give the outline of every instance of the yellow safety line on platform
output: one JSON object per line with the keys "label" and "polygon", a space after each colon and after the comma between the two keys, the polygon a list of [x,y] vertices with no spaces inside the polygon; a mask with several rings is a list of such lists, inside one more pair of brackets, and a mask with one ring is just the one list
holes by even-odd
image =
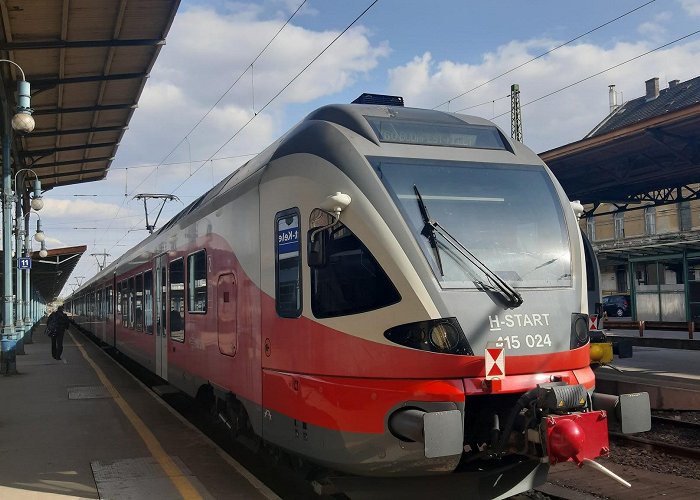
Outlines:
{"label": "yellow safety line on platform", "polygon": [[134,427],[146,445],[152,455],[156,460],[185,500],[202,500],[202,497],[175,463],[166,453],[155,436],[133,410],[126,401],[111,383],[104,373],[89,356],[81,343],[80,344],[69,330],[68,332],[71,338],[80,351],[83,356],[92,367],[102,383],[107,389],[116,403]]}

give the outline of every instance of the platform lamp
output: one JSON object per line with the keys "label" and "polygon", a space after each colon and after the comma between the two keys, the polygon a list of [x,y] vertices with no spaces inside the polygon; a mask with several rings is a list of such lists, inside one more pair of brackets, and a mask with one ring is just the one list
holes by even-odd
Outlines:
{"label": "platform lamp", "polygon": [[[2,315],[2,329],[0,335],[0,373],[7,375],[17,373],[16,366],[16,348],[18,336],[12,321],[14,316],[13,305],[12,266],[12,243],[10,235],[12,234],[12,209],[13,195],[11,183],[11,162],[12,130],[21,133],[29,133],[34,129],[35,123],[32,116],[30,86],[21,67],[13,61],[6,59],[0,59],[0,61],[13,65],[19,70],[22,79],[17,82],[17,104],[14,115],[8,124],[4,122],[2,142],[2,194],[3,216],[3,283],[2,298],[3,302]],[[10,114],[5,110],[4,117]]]}
{"label": "platform lamp", "polygon": [[[31,266],[23,268],[23,273],[18,268],[17,287],[17,321],[18,327],[24,328],[24,344],[29,344],[33,343],[33,335],[34,321],[31,309],[32,305],[31,300],[32,293],[31,288]],[[46,236],[41,227],[41,219],[38,213],[30,210],[20,218],[18,216],[17,233],[17,241],[16,245],[18,258],[23,257],[30,260],[32,251],[29,226],[29,219],[32,214],[36,215],[37,219],[36,231],[32,239],[42,244],[42,250],[38,253],[41,258],[46,257],[47,253],[45,245]],[[21,302],[22,283],[24,284],[23,297],[25,302]],[[20,325],[19,320],[23,313],[24,317],[23,323]],[[19,224],[20,219],[24,219],[24,228]],[[21,346],[19,342],[17,348],[17,353],[20,354]],[[22,246],[22,236],[24,236],[24,241]],[[20,278],[22,274],[24,275],[24,279]]]}

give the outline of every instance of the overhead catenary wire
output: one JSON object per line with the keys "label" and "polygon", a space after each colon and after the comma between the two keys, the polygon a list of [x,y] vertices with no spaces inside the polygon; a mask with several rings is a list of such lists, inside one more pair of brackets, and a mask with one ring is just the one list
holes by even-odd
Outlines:
{"label": "overhead catenary wire", "polygon": [[[607,68],[555,90],[523,104],[522,107],[524,107],[552,96],[577,85],[609,71],[617,68],[655,52],[662,49],[698,34],[700,33],[700,29],[693,32],[666,43],[662,45]],[[495,119],[510,114],[510,110],[493,117]]]}
{"label": "overhead catenary wire", "polygon": [[[234,139],[258,116],[271,104],[291,85],[340,38],[362,18],[379,0],[374,0],[327,45],[285,85],[269,100],[245,123],[230,137],[208,158],[184,180],[177,187],[172,190],[170,194],[174,194],[179,189],[200,170],[208,161],[213,161],[215,156]],[[116,246],[128,235],[127,231],[110,249],[110,250]],[[139,222],[131,228],[135,227],[143,221],[143,217]]]}
{"label": "overhead catenary wire", "polygon": [[[177,142],[158,165],[163,164],[177,149],[199,126],[228,94],[248,71],[250,69],[252,73],[253,66],[273,42],[307,2],[307,0],[303,0],[282,26],[253,59],[224,92],[210,107],[204,114],[192,127],[181,140]],[[137,189],[149,178],[150,174],[133,189]]]}
{"label": "overhead catenary wire", "polygon": [[[289,17],[283,25],[267,43],[246,68],[234,81],[229,87],[217,100],[209,109],[193,126],[190,130],[167,154],[156,166],[154,170],[147,175],[134,189],[135,192],[153,173],[158,171],[159,166],[163,164],[170,156],[206,118],[232,89],[245,74],[249,68],[256,62],[294,17],[305,4],[308,0],[303,0],[297,8]],[[116,215],[123,209],[127,202],[129,193],[125,193],[124,197]]]}
{"label": "overhead catenary wire", "polygon": [[[547,55],[588,35],[623,18],[628,15],[645,7],[656,1],[651,0],[610,20],[590,30],[567,41],[532,58],[527,61],[516,66],[478,85],[449,99],[431,108],[436,109],[480,88],[488,84],[525,66],[530,63]],[[463,108],[463,110],[469,108]]]}

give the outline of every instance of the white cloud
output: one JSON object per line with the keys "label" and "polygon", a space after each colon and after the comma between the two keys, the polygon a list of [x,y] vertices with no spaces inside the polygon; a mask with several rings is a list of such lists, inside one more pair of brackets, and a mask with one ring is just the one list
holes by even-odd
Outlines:
{"label": "white cloud", "polygon": [[637,31],[648,39],[657,42],[663,41],[663,38],[666,34],[667,30],[665,25],[671,21],[673,15],[669,12],[663,12],[654,16],[653,20],[642,23],[639,27]]}
{"label": "white cloud", "polygon": [[[527,103],[652,49],[651,45],[644,42],[632,43],[618,43],[610,47],[602,47],[587,43],[563,47],[518,69],[512,73],[451,102],[448,107],[453,111],[482,104],[462,112],[490,118],[501,115],[494,121],[508,133],[510,127],[510,98],[505,98],[510,92],[510,84],[520,84],[525,144],[539,152],[579,140],[608,114],[608,84],[614,84],[627,100],[644,95],[644,82],[651,77],[660,77],[661,82],[676,79],[684,80],[696,76],[695,63],[700,55],[700,42],[692,42],[660,50],[532,104]],[[463,64],[452,61],[434,61],[429,51],[389,71],[389,87],[391,92],[404,96],[407,105],[431,108],[527,61],[537,55],[559,44],[555,41],[532,40],[523,42],[512,42],[484,55],[480,64]]]}
{"label": "white cloud", "polygon": [[689,15],[694,16],[700,16],[700,0],[679,0],[682,7]]}
{"label": "white cloud", "polygon": [[77,221],[85,219],[94,219],[96,214],[107,220],[114,218],[119,210],[119,205],[117,204],[81,199],[73,200],[59,199],[44,197],[45,205],[41,212],[42,220],[47,219],[60,219],[64,221]]}
{"label": "white cloud", "polygon": [[[139,109],[124,137],[118,158],[119,166],[206,159],[228,140],[256,113],[254,121],[216,156],[243,154],[260,151],[286,130],[285,104],[304,103],[339,92],[368,74],[390,52],[386,43],[372,44],[366,29],[358,26],[347,32],[262,113],[261,108],[267,103],[329,43],[338,35],[338,31],[315,31],[288,24],[269,48],[250,69],[251,61],[282,26],[289,13],[279,13],[276,19],[261,19],[263,7],[245,3],[227,3],[218,12],[211,8],[197,7],[179,13],[140,100]],[[298,6],[298,1],[271,0],[272,6],[290,12]],[[220,98],[218,105],[189,136],[187,141],[175,146]],[[168,171],[174,181],[190,169],[173,168]],[[305,7],[300,13],[313,15],[313,11]],[[243,73],[243,78],[231,88],[233,81]]]}

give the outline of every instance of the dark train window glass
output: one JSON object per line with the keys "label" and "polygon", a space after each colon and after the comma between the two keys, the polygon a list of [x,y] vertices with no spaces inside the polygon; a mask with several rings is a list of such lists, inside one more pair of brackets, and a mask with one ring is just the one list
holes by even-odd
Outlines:
{"label": "dark train window glass", "polygon": [[127,280],[121,282],[121,310],[122,326],[127,328],[128,322],[128,308],[129,310],[128,301],[128,293]]}
{"label": "dark train window glass", "polygon": [[188,311],[198,313],[206,313],[207,309],[207,260],[205,250],[202,250],[188,256],[187,271],[188,269]]}
{"label": "dark train window glass", "polygon": [[275,227],[276,233],[275,237],[276,271],[276,309],[279,316],[289,318],[295,318],[300,316],[302,308],[301,293],[300,229],[299,225],[300,217],[298,209],[289,209],[277,214],[275,220]]}
{"label": "dark train window glass", "polygon": [[368,122],[381,142],[435,146],[506,150],[506,145],[501,135],[496,127],[472,125],[461,123],[439,123],[366,116]]}
{"label": "dark train window glass", "polygon": [[138,331],[143,329],[143,276],[144,275],[140,274],[135,277],[135,327]]}
{"label": "dark train window glass", "polygon": [[111,315],[113,312],[113,290],[112,286],[108,286],[106,290],[107,301],[106,304],[106,313]]}
{"label": "dark train window glass", "polygon": [[134,278],[132,277],[128,279],[128,289],[127,293],[128,297],[128,326],[133,329],[135,325],[135,287]]}
{"label": "dark train window glass", "polygon": [[[311,268],[311,303],[313,314],[318,318],[326,318],[361,313],[381,308],[399,302],[401,296],[376,260],[362,242],[343,223],[338,223],[330,228],[320,230],[326,233],[323,237],[327,238],[325,245],[326,260],[325,265]],[[309,233],[309,239],[314,232],[313,228]],[[322,237],[318,232],[314,237]]]}
{"label": "dark train window glass", "polygon": [[103,319],[102,313],[103,309],[102,302],[102,294],[103,294],[102,290],[98,290],[96,293],[96,313],[97,319]]}
{"label": "dark train window glass", "polygon": [[170,262],[169,267],[170,311],[169,314],[170,336],[173,341],[184,342],[184,308],[185,304],[184,273],[184,260],[181,258]]}
{"label": "dark train window glass", "polygon": [[146,334],[153,334],[152,325],[153,327],[153,276],[152,271],[146,271],[143,276],[143,299],[144,329]]}

